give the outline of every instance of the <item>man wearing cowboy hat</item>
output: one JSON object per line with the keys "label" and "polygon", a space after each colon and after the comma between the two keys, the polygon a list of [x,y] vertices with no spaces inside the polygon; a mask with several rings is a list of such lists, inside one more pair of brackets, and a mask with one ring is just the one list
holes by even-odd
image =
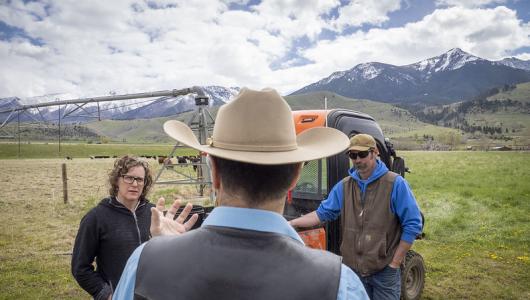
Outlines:
{"label": "man wearing cowboy hat", "polygon": [[378,151],[375,139],[367,134],[357,134],[350,139],[350,146],[347,153],[351,160],[354,167],[349,170],[349,176],[334,186],[327,199],[322,202],[317,210],[302,217],[289,221],[293,227],[307,227],[314,226],[322,222],[334,220],[341,216],[342,235],[341,253],[344,258],[344,262],[359,275],[371,299],[399,299],[401,290],[400,265],[403,259],[416,237],[422,230],[421,215],[415,199],[405,179],[397,174],[388,170],[384,163],[377,159]]}
{"label": "man wearing cowboy hat", "polygon": [[[307,248],[294,230],[282,216],[286,193],[296,185],[303,162],[330,156],[345,150],[348,146],[348,139],[343,133],[331,128],[314,128],[296,136],[290,108],[283,98],[275,90],[267,89],[260,91],[242,89],[237,97],[219,109],[212,136],[207,145],[200,145],[190,128],[182,122],[169,121],[164,124],[165,133],[181,143],[207,153],[211,163],[212,185],[216,191],[218,207],[213,210],[200,228],[181,235],[156,237],[139,247],[130,258],[115,293],[115,299],[194,299],[368,299],[361,283],[353,271],[341,263],[341,258],[331,253]],[[154,213],[153,222],[159,224],[168,220]]]}

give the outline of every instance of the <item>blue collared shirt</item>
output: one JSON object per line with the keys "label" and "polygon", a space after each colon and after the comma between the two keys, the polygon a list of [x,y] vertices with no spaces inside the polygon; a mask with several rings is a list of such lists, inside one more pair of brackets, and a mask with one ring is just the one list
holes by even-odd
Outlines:
{"label": "blue collared shirt", "polygon": [[[271,232],[286,235],[303,244],[303,242],[296,232],[281,215],[273,212],[263,210],[231,207],[216,207],[202,224],[205,225],[220,226],[266,232]],[[135,250],[129,259],[123,272],[121,278],[112,299],[133,299],[137,267],[141,253],[145,244],[145,242]],[[361,282],[355,273],[348,267],[342,264],[337,300],[354,299],[369,299]]]}

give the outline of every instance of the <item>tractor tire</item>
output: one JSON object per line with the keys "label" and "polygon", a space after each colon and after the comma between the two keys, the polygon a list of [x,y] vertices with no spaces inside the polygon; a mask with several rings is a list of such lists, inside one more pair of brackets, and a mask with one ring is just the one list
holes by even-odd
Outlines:
{"label": "tractor tire", "polygon": [[395,157],[392,164],[392,171],[402,176],[403,177],[405,177],[405,173],[406,171],[405,166],[405,162],[403,158],[399,157]]}
{"label": "tractor tire", "polygon": [[425,281],[425,267],[423,259],[420,254],[414,251],[409,250],[401,266],[401,299],[406,300],[415,300],[420,299],[424,287]]}

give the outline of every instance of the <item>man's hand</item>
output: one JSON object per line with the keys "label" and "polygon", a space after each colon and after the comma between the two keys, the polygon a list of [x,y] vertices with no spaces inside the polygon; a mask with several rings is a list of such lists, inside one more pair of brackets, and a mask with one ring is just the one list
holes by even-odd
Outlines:
{"label": "man's hand", "polygon": [[406,255],[406,254],[410,248],[413,245],[403,240],[401,240],[394,254],[392,261],[389,265],[390,267],[395,268],[399,268],[401,263]]}
{"label": "man's hand", "polygon": [[152,236],[169,235],[179,235],[191,229],[198,219],[198,214],[193,214],[187,222],[184,222],[191,211],[193,206],[191,203],[187,203],[180,215],[174,220],[175,215],[181,204],[179,199],[176,199],[164,216],[163,212],[165,207],[165,200],[162,196],[157,202],[156,209],[155,207],[151,208],[151,214],[152,212],[150,231]]}

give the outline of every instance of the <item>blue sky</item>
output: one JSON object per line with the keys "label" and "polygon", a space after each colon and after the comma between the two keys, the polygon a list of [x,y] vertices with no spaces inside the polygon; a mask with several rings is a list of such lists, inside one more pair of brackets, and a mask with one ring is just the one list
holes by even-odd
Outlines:
{"label": "blue sky", "polygon": [[110,92],[127,93],[183,88],[199,85],[246,86],[253,88],[273,87],[285,94],[326,77],[335,71],[347,70],[360,63],[375,61],[399,65],[409,64],[440,54],[457,47],[474,55],[492,60],[513,56],[526,60],[530,59],[530,0],[353,0],[271,0],[267,1],[225,0],[175,0],[143,1],[138,0],[88,1],[66,0],[25,1],[3,0],[0,9],[0,97],[17,96],[23,98],[59,93],[63,98],[105,95]]}

